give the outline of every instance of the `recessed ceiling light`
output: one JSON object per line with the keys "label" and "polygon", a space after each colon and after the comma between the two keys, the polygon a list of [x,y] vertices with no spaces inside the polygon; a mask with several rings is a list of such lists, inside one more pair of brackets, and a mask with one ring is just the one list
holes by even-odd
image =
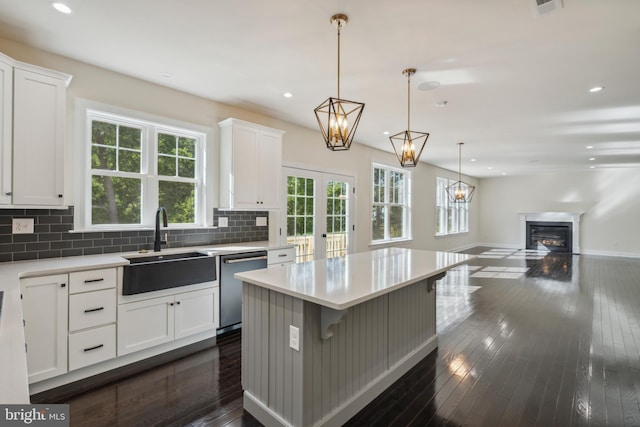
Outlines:
{"label": "recessed ceiling light", "polygon": [[168,72],[162,72],[160,73],[162,77],[167,78],[171,78],[172,76],[172,74]]}
{"label": "recessed ceiling light", "polygon": [[502,172],[502,173],[500,174],[504,176],[508,174],[506,172]]}
{"label": "recessed ceiling light", "polygon": [[442,100],[435,103],[436,108],[437,107],[441,107],[439,108],[446,107],[448,105],[448,101],[444,100]]}
{"label": "recessed ceiling light", "polygon": [[424,91],[433,90],[439,87],[440,86],[440,82],[436,81],[429,81],[421,83],[417,86],[419,90]]}
{"label": "recessed ceiling light", "polygon": [[383,134],[385,135],[387,135],[391,132],[387,131],[384,131]]}
{"label": "recessed ceiling light", "polygon": [[591,157],[590,156],[589,161],[593,161],[597,159],[595,157]]}
{"label": "recessed ceiling light", "polygon": [[473,158],[469,161],[474,162],[478,161],[477,160],[476,158]]}
{"label": "recessed ceiling light", "polygon": [[595,169],[595,166],[590,166],[590,169]]}
{"label": "recessed ceiling light", "polygon": [[602,86],[595,86],[591,88],[590,87],[589,92],[594,93],[596,93],[601,91],[605,88]]}
{"label": "recessed ceiling light", "polygon": [[53,8],[60,12],[64,14],[71,14],[72,12],[71,8],[66,4],[62,2],[57,1],[53,1],[49,3]]}
{"label": "recessed ceiling light", "polygon": [[592,149],[595,147],[593,145],[590,145],[586,146],[586,149]]}
{"label": "recessed ceiling light", "polygon": [[490,166],[489,165],[488,170],[492,170],[493,168],[494,167]]}
{"label": "recessed ceiling light", "polygon": [[290,98],[294,95],[290,92],[286,92],[282,95],[286,98]]}

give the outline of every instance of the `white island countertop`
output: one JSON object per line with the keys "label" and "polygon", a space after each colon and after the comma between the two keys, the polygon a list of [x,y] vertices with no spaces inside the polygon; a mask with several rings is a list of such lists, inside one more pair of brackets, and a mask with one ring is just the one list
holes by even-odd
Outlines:
{"label": "white island countertop", "polygon": [[386,248],[328,259],[296,264],[273,267],[266,269],[237,273],[236,278],[258,286],[337,310],[343,310],[392,291],[439,274],[474,257],[470,255],[455,253],[399,248]]}

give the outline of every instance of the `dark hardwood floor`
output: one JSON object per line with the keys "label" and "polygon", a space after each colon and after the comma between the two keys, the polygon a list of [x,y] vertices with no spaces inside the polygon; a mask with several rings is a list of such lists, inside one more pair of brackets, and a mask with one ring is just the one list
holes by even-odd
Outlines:
{"label": "dark hardwood floor", "polygon": [[[466,266],[449,272],[437,286],[439,348],[348,422],[350,426],[594,426],[640,426],[640,260],[634,259],[552,254],[541,256],[531,253],[477,248],[468,252],[481,255]],[[70,404],[71,426],[255,426],[260,424],[243,410],[240,382],[240,334],[236,332],[219,338],[215,347],[62,402]]]}

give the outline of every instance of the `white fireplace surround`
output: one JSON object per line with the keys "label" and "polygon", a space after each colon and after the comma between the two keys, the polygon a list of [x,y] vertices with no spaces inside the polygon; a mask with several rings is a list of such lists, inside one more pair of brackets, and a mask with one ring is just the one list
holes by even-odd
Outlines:
{"label": "white fireplace surround", "polygon": [[572,248],[574,254],[580,254],[580,219],[584,212],[520,212],[520,248],[526,249],[526,225],[527,221],[554,222],[572,222]]}

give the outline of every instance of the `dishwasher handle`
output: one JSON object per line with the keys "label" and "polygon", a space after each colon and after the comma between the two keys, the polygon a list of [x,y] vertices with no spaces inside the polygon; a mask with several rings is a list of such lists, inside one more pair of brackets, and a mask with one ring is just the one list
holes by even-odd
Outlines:
{"label": "dishwasher handle", "polygon": [[243,258],[229,259],[225,259],[223,262],[226,264],[231,264],[244,262],[267,259],[267,255],[263,255],[261,256],[249,257]]}

